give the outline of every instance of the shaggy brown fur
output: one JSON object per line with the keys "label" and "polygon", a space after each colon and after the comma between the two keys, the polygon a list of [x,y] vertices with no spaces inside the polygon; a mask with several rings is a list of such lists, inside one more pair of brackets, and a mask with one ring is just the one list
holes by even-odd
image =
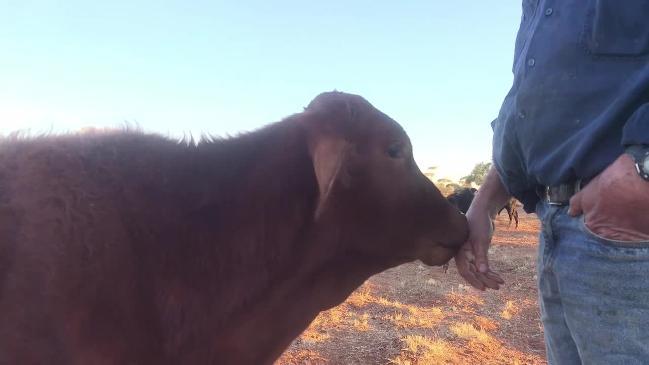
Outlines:
{"label": "shaggy brown fur", "polygon": [[320,311],[340,303],[369,276],[415,258],[436,266],[449,260],[467,234],[466,221],[418,170],[412,157],[409,140],[399,125],[358,96],[334,92],[319,95],[304,112],[235,139],[206,141],[197,145],[180,143],[150,134],[120,132],[3,140],[0,145],[0,364],[270,364]]}

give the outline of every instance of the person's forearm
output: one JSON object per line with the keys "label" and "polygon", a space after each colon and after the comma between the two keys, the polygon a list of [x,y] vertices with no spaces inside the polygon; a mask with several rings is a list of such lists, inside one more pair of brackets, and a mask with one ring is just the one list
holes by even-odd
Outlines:
{"label": "person's forearm", "polygon": [[470,209],[477,209],[488,212],[488,213],[491,218],[495,218],[496,214],[498,213],[511,197],[505,186],[504,186],[498,173],[495,167],[492,166],[487,174],[484,182],[481,186],[472,204]]}

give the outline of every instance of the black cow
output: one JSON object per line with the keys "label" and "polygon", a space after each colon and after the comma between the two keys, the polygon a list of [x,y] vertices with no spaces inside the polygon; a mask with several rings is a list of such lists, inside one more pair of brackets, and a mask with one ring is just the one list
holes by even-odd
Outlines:
{"label": "black cow", "polygon": [[[473,188],[464,188],[456,191],[448,196],[447,195],[447,200],[452,204],[458,208],[462,213],[466,214],[477,192],[477,189]],[[498,213],[499,214],[504,210],[506,210],[509,218],[509,224],[511,225],[513,219],[515,222],[515,227],[518,227],[519,220],[518,213],[516,209],[517,202],[515,198],[511,198],[500,210]]]}

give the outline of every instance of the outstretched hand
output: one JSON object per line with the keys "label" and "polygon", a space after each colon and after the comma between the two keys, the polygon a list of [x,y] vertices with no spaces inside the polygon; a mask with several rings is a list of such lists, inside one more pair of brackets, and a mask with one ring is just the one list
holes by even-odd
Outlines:
{"label": "outstretched hand", "polygon": [[497,290],[504,282],[500,275],[490,269],[488,258],[488,249],[490,245],[493,233],[493,222],[488,211],[472,205],[466,215],[469,226],[469,236],[467,240],[455,257],[455,260],[458,271],[463,278],[474,287],[480,290],[484,290],[488,288]]}
{"label": "outstretched hand", "polygon": [[461,276],[474,287],[481,290],[488,288],[497,290],[504,282],[500,275],[489,268],[488,251],[491,242],[494,228],[493,221],[497,213],[511,197],[501,180],[496,168],[492,166],[486,176],[484,182],[480,188],[466,214],[469,228],[469,237],[455,257],[456,266]]}

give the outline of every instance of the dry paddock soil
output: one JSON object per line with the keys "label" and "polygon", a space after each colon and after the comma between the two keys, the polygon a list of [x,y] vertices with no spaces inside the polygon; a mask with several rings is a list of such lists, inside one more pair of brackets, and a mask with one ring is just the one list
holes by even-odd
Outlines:
{"label": "dry paddock soil", "polygon": [[508,225],[507,215],[503,213],[497,220],[493,245],[490,251],[491,265],[506,279],[506,286],[498,291],[480,292],[465,285],[452,263],[447,273],[437,267],[427,267],[418,262],[402,265],[372,277],[359,288],[342,304],[319,315],[305,331],[274,365],[312,364],[507,364],[546,364],[542,330],[537,305],[535,262],[539,223],[535,215],[527,215],[519,208],[521,220],[518,229]]}

